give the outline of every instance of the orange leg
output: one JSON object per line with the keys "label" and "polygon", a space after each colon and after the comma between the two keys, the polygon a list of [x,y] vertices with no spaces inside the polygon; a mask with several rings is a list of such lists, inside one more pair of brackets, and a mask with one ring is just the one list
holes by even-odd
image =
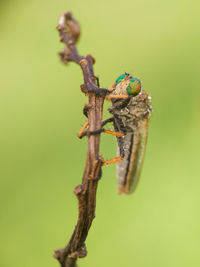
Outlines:
{"label": "orange leg", "polygon": [[120,132],[117,132],[108,130],[104,130],[103,133],[105,133],[113,135],[117,137],[121,137],[125,135],[124,134]]}
{"label": "orange leg", "polygon": [[86,135],[92,135],[96,134],[105,133],[113,135],[117,137],[121,137],[125,135],[124,134],[120,132],[110,131],[112,130],[108,130],[102,129],[104,128],[94,131],[90,131],[86,132],[85,130],[86,130],[89,124],[87,123],[89,122],[86,122],[81,129],[78,134],[78,137],[81,138]]}
{"label": "orange leg", "polygon": [[114,83],[110,86],[109,91],[110,89],[110,94],[105,97],[106,100],[111,102],[110,96],[112,92],[116,85],[116,83]]}
{"label": "orange leg", "polygon": [[83,126],[79,132],[78,135],[79,139],[81,137],[88,126],[89,125],[88,120]]}
{"label": "orange leg", "polygon": [[108,160],[107,160],[103,162],[102,166],[108,165],[114,163],[118,163],[124,158],[121,156],[119,156],[112,159]]}
{"label": "orange leg", "polygon": [[98,130],[93,131],[89,131],[87,134],[88,136],[91,135],[103,133],[105,133],[113,135],[117,137],[121,137],[125,135],[124,134],[120,132],[110,131],[112,130],[106,130],[103,128]]}
{"label": "orange leg", "polygon": [[[92,132],[88,132],[89,136],[91,134],[95,134],[103,132],[109,134],[113,135],[117,137],[121,137],[125,135],[124,134],[120,132],[111,131],[109,130],[104,130],[102,127],[102,129]],[[119,156],[112,159],[108,160],[107,160],[102,163],[102,166],[108,165],[113,163],[117,163],[121,161],[123,158],[123,156]],[[89,124],[88,121],[83,125],[83,126],[79,132],[78,135],[79,138],[82,137]]]}
{"label": "orange leg", "polygon": [[105,99],[109,101],[111,101],[112,98],[119,99],[126,99],[130,97],[129,95],[116,95],[110,94],[108,95],[107,95]]}

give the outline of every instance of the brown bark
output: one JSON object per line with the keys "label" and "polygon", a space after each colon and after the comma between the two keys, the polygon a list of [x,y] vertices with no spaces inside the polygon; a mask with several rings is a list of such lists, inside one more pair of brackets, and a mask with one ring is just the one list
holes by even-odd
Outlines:
{"label": "brown bark", "polygon": [[[86,239],[93,220],[95,216],[96,196],[98,182],[101,175],[101,168],[103,160],[99,154],[100,134],[88,135],[88,146],[86,162],[82,180],[82,184],[75,187],[74,192],[78,200],[78,220],[73,233],[67,245],[63,249],[59,249],[54,252],[54,256],[60,263],[61,267],[73,267],[77,266],[76,262],[78,257],[79,258],[85,257],[87,253],[85,242]],[[86,93],[88,97],[88,105],[84,107],[84,113],[88,118],[89,126],[88,131],[95,131],[101,129],[103,105],[105,95],[110,92],[106,89],[100,88],[98,79],[95,76],[93,70],[94,58],[90,55],[84,57],[79,55],[75,46],[80,34],[80,29],[78,24],[72,16],[70,12],[69,12],[62,15],[57,28],[60,34],[60,41],[66,44],[66,48],[60,53],[61,60],[65,63],[72,61],[80,65],[82,69],[84,78],[84,83],[81,87],[82,92]]]}

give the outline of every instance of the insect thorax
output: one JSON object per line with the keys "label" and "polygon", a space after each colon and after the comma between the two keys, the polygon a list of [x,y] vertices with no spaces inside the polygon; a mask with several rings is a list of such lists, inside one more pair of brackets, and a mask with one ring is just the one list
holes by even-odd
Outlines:
{"label": "insect thorax", "polygon": [[149,117],[152,108],[151,105],[151,101],[150,103],[151,98],[148,95],[143,89],[140,94],[136,96],[132,97],[128,99],[113,100],[112,103],[112,107],[107,110],[115,117],[119,118],[122,122],[127,132],[132,132],[138,125],[142,119]]}

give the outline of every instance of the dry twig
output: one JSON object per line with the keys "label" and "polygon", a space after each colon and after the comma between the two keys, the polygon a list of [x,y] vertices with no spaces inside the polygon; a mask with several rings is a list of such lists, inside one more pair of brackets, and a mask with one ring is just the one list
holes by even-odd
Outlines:
{"label": "dry twig", "polygon": [[[54,252],[54,256],[60,263],[61,267],[72,267],[77,266],[76,262],[78,258],[86,257],[87,252],[85,244],[85,241],[95,215],[96,199],[96,193],[99,179],[101,175],[101,168],[103,160],[99,155],[100,134],[89,135],[88,140],[88,148],[86,162],[82,180],[82,184],[75,187],[74,192],[78,199],[79,207],[78,221],[74,231],[66,247],[62,249],[59,249]],[[65,63],[71,61],[79,64],[82,69],[84,78],[84,83],[81,87],[82,92],[88,95],[88,104],[84,108],[84,114],[88,117],[89,127],[88,131],[95,131],[101,129],[102,119],[103,104],[105,96],[110,92],[106,89],[100,88],[98,80],[95,76],[93,70],[94,59],[90,54],[85,57],[79,55],[76,46],[80,33],[80,29],[78,23],[75,21],[70,12],[69,12],[62,15],[57,28],[59,32],[61,42],[65,43],[66,47],[60,54],[61,60]]]}

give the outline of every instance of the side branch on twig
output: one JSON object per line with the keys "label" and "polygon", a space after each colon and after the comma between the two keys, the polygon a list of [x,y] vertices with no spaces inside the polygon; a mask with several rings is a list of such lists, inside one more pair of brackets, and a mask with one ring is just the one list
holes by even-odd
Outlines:
{"label": "side branch on twig", "polygon": [[[60,262],[61,267],[70,267],[77,266],[76,263],[77,258],[85,257],[87,253],[85,243],[90,227],[95,216],[96,198],[96,193],[99,179],[101,175],[101,168],[103,160],[99,155],[100,134],[88,136],[88,148],[86,162],[82,180],[82,184],[75,187],[74,192],[78,199],[78,219],[77,224],[68,244],[65,248],[56,250],[54,253],[54,257]],[[95,75],[93,69],[94,59],[90,54],[85,57],[78,54],[76,46],[80,33],[80,28],[77,22],[72,16],[70,12],[69,12],[62,15],[57,28],[59,32],[61,42],[65,43],[66,47],[60,54],[61,60],[65,63],[71,61],[79,64],[82,69],[84,78],[84,84],[81,85],[81,91],[88,95],[88,104],[84,109],[84,114],[88,117],[89,127],[88,131],[95,131],[101,128],[102,120],[102,116],[104,97],[111,91],[99,87],[99,82]]]}

